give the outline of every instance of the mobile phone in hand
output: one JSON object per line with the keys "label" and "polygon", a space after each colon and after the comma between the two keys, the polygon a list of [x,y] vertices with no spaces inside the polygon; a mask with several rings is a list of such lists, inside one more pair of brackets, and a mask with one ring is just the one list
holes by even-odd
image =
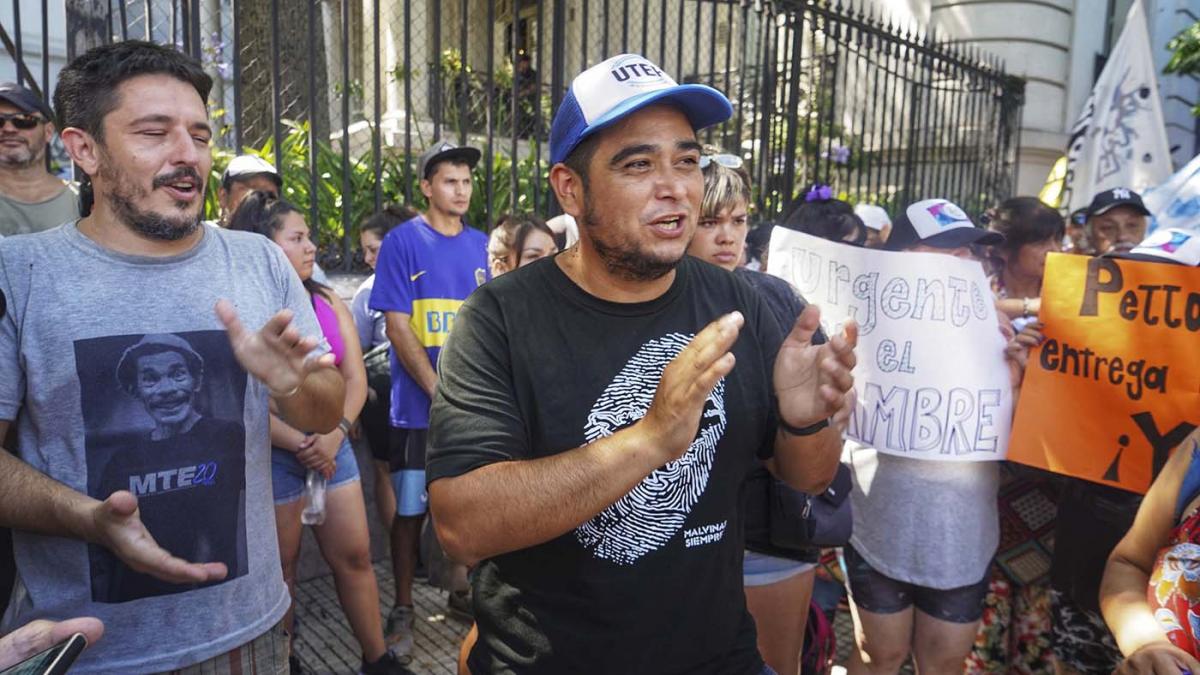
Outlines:
{"label": "mobile phone in hand", "polygon": [[61,675],[67,672],[77,658],[87,645],[87,641],[83,633],[77,633],[47,649],[7,669],[0,671],[0,675]]}

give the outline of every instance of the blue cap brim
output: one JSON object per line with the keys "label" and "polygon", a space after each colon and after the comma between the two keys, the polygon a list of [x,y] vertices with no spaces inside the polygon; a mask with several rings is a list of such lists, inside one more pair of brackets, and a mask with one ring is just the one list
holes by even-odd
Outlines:
{"label": "blue cap brim", "polygon": [[694,130],[699,130],[725,121],[731,118],[733,113],[732,105],[725,95],[713,88],[706,85],[694,84],[685,84],[649,92],[627,99],[611,109],[588,125],[571,146],[563,150],[562,157],[552,158],[553,163],[562,162],[579,143],[591,135],[621,120],[634,112],[657,103],[675,103],[688,118]]}

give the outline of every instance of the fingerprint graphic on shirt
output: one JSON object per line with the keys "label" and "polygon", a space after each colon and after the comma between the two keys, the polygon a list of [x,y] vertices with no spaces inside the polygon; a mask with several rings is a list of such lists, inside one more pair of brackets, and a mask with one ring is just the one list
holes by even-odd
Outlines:
{"label": "fingerprint graphic on shirt", "polygon": [[[706,402],[697,435],[684,456],[654,471],[623,497],[576,530],[576,539],[598,558],[623,565],[630,565],[646,554],[661,548],[681,529],[690,512],[705,490],[715,458],[717,444],[723,435],[727,424],[724,402],[724,379],[717,383]],[[615,377],[594,404],[586,420],[585,433],[588,443],[607,436],[642,419],[651,403],[664,368],[692,339],[693,335],[672,333],[645,343]]]}

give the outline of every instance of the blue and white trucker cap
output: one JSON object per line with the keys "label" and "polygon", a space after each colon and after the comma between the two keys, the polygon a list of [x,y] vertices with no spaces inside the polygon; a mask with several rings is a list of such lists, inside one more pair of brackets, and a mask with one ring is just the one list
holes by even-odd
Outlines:
{"label": "blue and white trucker cap", "polygon": [[588,69],[576,77],[553,118],[550,141],[550,159],[552,164],[562,162],[580,142],[592,134],[651,104],[667,101],[677,104],[697,130],[725,121],[732,116],[732,105],[722,93],[708,86],[696,84],[681,85],[645,57],[635,54],[620,54]]}

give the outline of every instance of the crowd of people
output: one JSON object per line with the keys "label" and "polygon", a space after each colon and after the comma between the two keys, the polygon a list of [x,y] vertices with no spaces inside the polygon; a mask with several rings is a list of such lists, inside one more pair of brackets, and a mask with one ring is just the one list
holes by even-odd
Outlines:
{"label": "crowd of people", "polygon": [[[415,650],[413,584],[420,567],[446,595],[447,611],[472,624],[457,665],[460,673],[646,673],[785,674],[824,672],[808,626],[820,560],[837,549],[855,627],[849,673],[898,673],[911,658],[920,673],[964,673],[978,645],[1000,536],[999,493],[1003,480],[1053,480],[1057,488],[1056,548],[1047,589],[1046,659],[995,664],[992,672],[1187,673],[1200,671],[1195,574],[1200,545],[1200,434],[1184,439],[1144,499],[1120,489],[990,462],[933,462],[890,455],[844,436],[855,403],[857,323],[826,335],[819,310],[770,270],[766,246],[773,228],[786,228],[846,245],[980,261],[990,278],[1015,397],[1031,350],[1044,339],[1038,318],[1047,254],[1054,251],[1198,266],[1200,241],[1179,230],[1146,236],[1149,213],[1136,191],[1120,188],[1097,193],[1074,233],[1057,211],[1028,196],[1006,199],[978,222],[933,216],[962,209],[934,194],[894,210],[842,201],[828,185],[813,185],[781,220],[751,228],[753,185],[742,156],[698,143],[696,131],[730,118],[730,101],[709,86],[679,83],[641,55],[618,55],[579,74],[552,119],[549,184],[566,215],[500,214],[487,224],[466,222],[480,150],[439,140],[417,160],[423,210],[391,204],[361,224],[358,244],[372,273],[347,302],[321,272],[304,212],[286,200],[282,178],[270,162],[247,154],[231,161],[220,179],[218,222],[201,221],[212,158],[207,99],[212,82],[196,61],[169,48],[131,40],[91,50],[63,68],[50,106],[19,84],[0,84],[0,418],[0,523],[13,529],[0,668],[78,631],[92,642],[76,666],[80,672],[295,672],[295,580],[303,527],[311,525],[362,655],[361,673],[407,673]],[[355,439],[368,445],[379,524],[388,534],[396,596],[382,615]],[[46,172],[45,150],[56,132],[83,179],[71,184]],[[324,485],[324,515],[309,522],[313,483]]]}

